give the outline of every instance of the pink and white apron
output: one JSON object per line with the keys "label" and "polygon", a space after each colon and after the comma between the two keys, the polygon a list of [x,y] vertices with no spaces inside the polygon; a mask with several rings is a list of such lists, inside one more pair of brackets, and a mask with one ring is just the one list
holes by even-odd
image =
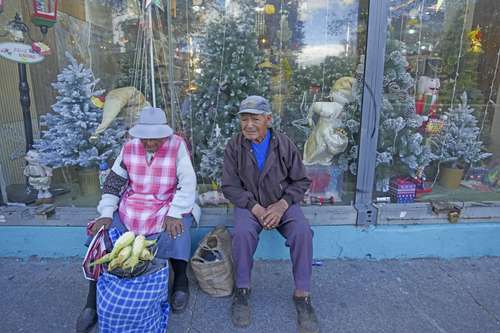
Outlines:
{"label": "pink and white apron", "polygon": [[148,235],[162,231],[164,218],[167,214],[177,187],[176,164],[177,153],[182,142],[182,138],[172,134],[155,153],[149,164],[147,160],[147,153],[139,138],[128,141],[124,146],[123,153],[123,161],[128,173],[129,182],[127,188],[121,199],[119,207],[119,214],[121,222],[130,230],[137,234]]}

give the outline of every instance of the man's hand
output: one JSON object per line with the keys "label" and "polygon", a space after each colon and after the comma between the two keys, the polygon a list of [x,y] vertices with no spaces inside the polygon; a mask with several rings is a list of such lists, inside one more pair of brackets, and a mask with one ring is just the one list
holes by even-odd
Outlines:
{"label": "man's hand", "polygon": [[254,206],[251,211],[254,216],[257,217],[258,220],[261,225],[264,226],[263,216],[265,215],[266,211],[266,209],[259,204],[254,205]]}
{"label": "man's hand", "polygon": [[263,225],[265,229],[272,229],[276,228],[279,224],[283,215],[288,208],[288,204],[283,198],[277,202],[272,204],[267,207],[266,212],[263,217],[264,224]]}
{"label": "man's hand", "polygon": [[91,229],[92,234],[95,235],[100,229],[103,225],[105,228],[106,229],[108,229],[112,222],[112,219],[110,218],[100,218],[98,219],[97,219]]}
{"label": "man's hand", "polygon": [[167,216],[164,221],[163,228],[171,237],[171,238],[175,239],[179,236],[184,232],[184,228],[183,224],[181,220],[173,217]]}

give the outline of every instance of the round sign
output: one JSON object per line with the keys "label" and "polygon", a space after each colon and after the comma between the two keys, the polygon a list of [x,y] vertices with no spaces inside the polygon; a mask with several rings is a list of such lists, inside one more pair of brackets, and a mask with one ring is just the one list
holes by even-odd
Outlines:
{"label": "round sign", "polygon": [[12,42],[5,42],[0,44],[0,57],[16,62],[26,64],[31,64],[38,63],[44,60],[45,57],[37,53],[33,50],[31,45],[27,44]]}

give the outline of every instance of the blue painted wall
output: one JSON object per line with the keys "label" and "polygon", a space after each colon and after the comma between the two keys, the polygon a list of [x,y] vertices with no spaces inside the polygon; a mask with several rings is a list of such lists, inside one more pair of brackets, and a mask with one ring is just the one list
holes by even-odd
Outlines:
{"label": "blue painted wall", "polygon": [[[352,226],[314,226],[314,255],[316,259],[329,259],[333,258],[352,259],[383,259],[437,257],[443,258],[489,256],[500,256],[500,223],[476,223],[472,224],[406,225],[388,225],[365,228],[360,228]],[[36,255],[43,257],[56,257],[83,256],[85,252],[84,242],[86,237],[84,227],[0,227],[0,256],[17,257],[25,257]],[[275,231],[264,231],[261,235],[261,239],[256,255],[257,259],[289,259],[288,249],[284,245],[284,239]],[[191,229],[194,246],[211,229],[207,228]]]}

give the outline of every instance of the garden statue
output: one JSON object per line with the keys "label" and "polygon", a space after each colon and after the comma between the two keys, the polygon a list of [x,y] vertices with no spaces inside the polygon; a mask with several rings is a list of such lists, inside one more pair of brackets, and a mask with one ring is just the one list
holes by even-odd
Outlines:
{"label": "garden statue", "polygon": [[[304,146],[304,165],[311,165],[317,164],[321,165],[331,165],[335,156],[341,153],[347,148],[348,142],[348,138],[342,127],[344,127],[343,121],[344,105],[354,99],[352,89],[355,79],[350,77],[342,77],[336,81],[332,88],[330,96],[331,102],[316,102],[312,104],[309,110],[308,119],[310,125],[314,127]],[[313,118],[314,113],[320,117],[314,125]]]}
{"label": "garden statue", "polygon": [[53,203],[53,197],[49,190],[51,181],[52,173],[52,168],[46,166],[41,163],[39,153],[35,150],[31,150],[26,154],[25,159],[28,164],[24,170],[24,174],[28,179],[28,184],[38,191],[36,203],[40,204]]}

